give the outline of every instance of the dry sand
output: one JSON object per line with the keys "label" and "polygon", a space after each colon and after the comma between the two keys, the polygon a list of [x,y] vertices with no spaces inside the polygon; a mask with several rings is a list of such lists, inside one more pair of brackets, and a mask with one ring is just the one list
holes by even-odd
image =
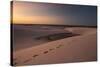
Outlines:
{"label": "dry sand", "polygon": [[35,46],[23,49],[24,50],[14,51],[13,54],[13,60],[14,60],[13,64],[16,65],[27,65],[42,64],[50,64],[59,63],[74,62],[90,61],[96,61],[97,59],[97,33],[96,28],[89,28],[75,27],[75,28],[73,27],[71,28],[65,28],[64,30],[73,32],[81,35],[77,36],[75,36],[71,37],[58,40],[49,42],[44,44],[38,45],[40,46]]}

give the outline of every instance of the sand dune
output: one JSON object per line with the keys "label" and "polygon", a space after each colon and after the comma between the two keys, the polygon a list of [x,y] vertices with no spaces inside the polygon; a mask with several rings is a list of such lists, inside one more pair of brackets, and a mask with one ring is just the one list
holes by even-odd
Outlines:
{"label": "sand dune", "polygon": [[70,28],[65,28],[64,30],[79,34],[81,35],[73,37],[72,37],[61,39],[54,41],[49,42],[44,44],[38,45],[40,46],[35,46],[27,48],[22,50],[16,51],[13,52],[13,61],[14,59],[13,65],[29,65],[33,64],[31,65],[36,64],[50,64],[59,63],[72,62],[87,61],[96,61],[97,55],[97,41],[96,43],[97,35],[96,28],[87,28],[77,27],[73,28],[74,27]]}
{"label": "sand dune", "polygon": [[52,26],[43,26],[45,25],[41,26],[27,25],[13,25],[13,49],[14,47],[13,51],[24,49],[30,47],[39,45],[44,43],[49,42],[56,39],[56,38],[59,39],[74,35],[77,35],[68,31],[64,30],[63,29],[62,27]]}

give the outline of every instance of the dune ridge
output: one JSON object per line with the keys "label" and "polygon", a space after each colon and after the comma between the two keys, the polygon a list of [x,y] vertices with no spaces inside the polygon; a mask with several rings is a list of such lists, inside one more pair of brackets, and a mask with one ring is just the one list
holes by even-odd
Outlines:
{"label": "dune ridge", "polygon": [[79,34],[80,34],[79,36],[71,37],[58,40],[49,42],[44,44],[38,45],[40,46],[35,46],[27,48],[22,50],[16,51],[13,52],[13,61],[14,59],[13,65],[26,65],[41,64],[51,64],[58,63],[73,62],[89,61],[96,61],[97,59],[97,41],[96,43],[97,35],[96,28],[86,28],[76,27],[74,28],[65,28],[64,30]]}

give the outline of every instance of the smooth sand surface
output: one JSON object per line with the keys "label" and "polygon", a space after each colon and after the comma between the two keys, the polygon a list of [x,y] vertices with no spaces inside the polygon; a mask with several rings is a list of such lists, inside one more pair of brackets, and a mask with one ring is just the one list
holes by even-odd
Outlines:
{"label": "smooth sand surface", "polygon": [[50,64],[59,63],[74,62],[90,61],[96,61],[97,59],[97,32],[96,30],[98,29],[94,28],[90,28],[78,27],[72,27],[70,28],[65,28],[64,30],[73,32],[74,33],[80,34],[79,36],[75,36],[67,38],[61,39],[54,41],[49,42],[44,44],[38,45],[40,46],[35,46],[27,48],[22,50],[16,51],[13,52],[13,65],[29,65],[33,64],[31,65],[36,64]]}
{"label": "smooth sand surface", "polygon": [[[36,46],[49,42],[53,40],[65,38],[66,37],[74,35],[72,36],[76,35],[72,33],[71,35],[70,32],[65,30],[61,27],[53,26],[38,26],[28,25],[30,26],[24,25],[13,25],[13,51],[15,51],[28,48],[35,46]],[[64,35],[64,34],[68,34],[69,35]],[[50,35],[50,39],[49,37]]]}

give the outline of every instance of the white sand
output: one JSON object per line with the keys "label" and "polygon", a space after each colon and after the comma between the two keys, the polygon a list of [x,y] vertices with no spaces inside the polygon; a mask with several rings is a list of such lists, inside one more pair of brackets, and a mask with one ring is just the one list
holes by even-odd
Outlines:
{"label": "white sand", "polygon": [[17,51],[13,53],[14,59],[14,64],[17,65],[24,65],[39,64],[50,64],[59,63],[72,62],[87,61],[95,61],[97,57],[97,42],[96,38],[97,40],[97,35],[96,28],[86,28],[74,27],[76,28],[72,27],[74,28],[68,28],[64,29],[75,33],[81,34],[78,36],[76,36],[62,39],[54,41],[44,44],[38,45],[40,46],[35,46],[21,50]]}

